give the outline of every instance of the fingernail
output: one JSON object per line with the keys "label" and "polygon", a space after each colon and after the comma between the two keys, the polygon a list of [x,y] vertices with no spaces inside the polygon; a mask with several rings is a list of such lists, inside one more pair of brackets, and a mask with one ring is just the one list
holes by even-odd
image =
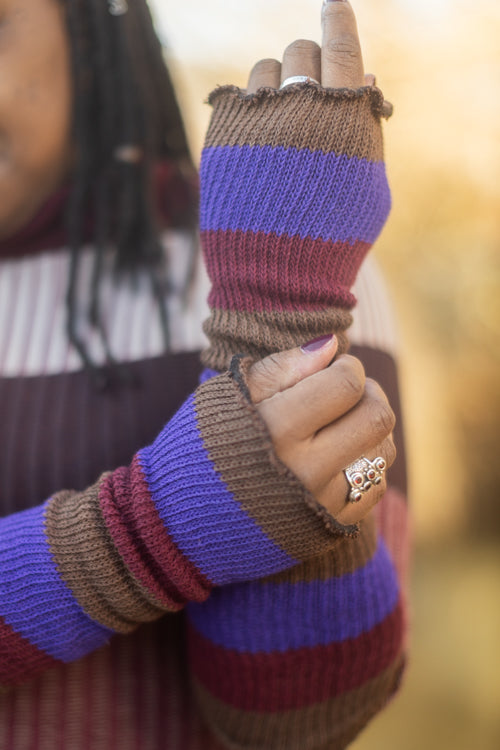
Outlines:
{"label": "fingernail", "polygon": [[331,2],[344,2],[347,0],[324,0],[324,3],[327,4]]}
{"label": "fingernail", "polygon": [[314,353],[322,349],[328,345],[332,344],[335,337],[334,335],[324,335],[308,342],[304,344],[300,347],[302,352],[307,354]]}

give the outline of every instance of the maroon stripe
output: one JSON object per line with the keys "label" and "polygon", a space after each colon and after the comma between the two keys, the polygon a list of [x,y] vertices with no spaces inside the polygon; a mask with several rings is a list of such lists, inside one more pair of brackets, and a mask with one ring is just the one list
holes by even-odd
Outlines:
{"label": "maroon stripe", "polygon": [[383,672],[400,653],[402,636],[402,609],[399,602],[394,611],[370,631],[356,638],[323,646],[300,649],[283,653],[253,654],[230,651],[211,643],[190,627],[190,657],[195,675],[201,684],[216,698],[232,706],[243,710],[268,712],[292,710],[322,702],[348,691],[354,690]]}
{"label": "maroon stripe", "polygon": [[39,649],[17,633],[0,616],[0,685],[7,686],[15,685],[32,678],[39,673],[56,665],[60,662]]}
{"label": "maroon stripe", "polygon": [[107,527],[119,552],[133,576],[169,610],[179,609],[188,601],[202,601],[206,599],[211,589],[210,583],[200,572],[178,549],[168,534],[157,512],[149,492],[137,455],[133,460],[130,469],[121,467],[102,482],[99,492],[100,504]]}
{"label": "maroon stripe", "polygon": [[208,299],[211,308],[258,312],[257,311],[319,310],[333,306],[351,309],[356,301],[349,289],[355,281],[357,270],[370,246],[367,242],[357,241],[352,245],[346,242],[335,242],[257,232],[212,230],[202,232],[206,264],[213,286]]}

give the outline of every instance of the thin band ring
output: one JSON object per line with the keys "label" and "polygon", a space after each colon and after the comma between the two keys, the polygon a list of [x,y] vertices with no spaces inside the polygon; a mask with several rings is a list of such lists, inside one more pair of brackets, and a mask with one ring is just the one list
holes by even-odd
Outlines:
{"label": "thin band ring", "polygon": [[296,76],[291,76],[287,78],[282,82],[280,86],[280,90],[290,85],[301,83],[311,83],[315,84],[320,85],[320,82],[313,78],[309,76],[301,75],[294,75]]}

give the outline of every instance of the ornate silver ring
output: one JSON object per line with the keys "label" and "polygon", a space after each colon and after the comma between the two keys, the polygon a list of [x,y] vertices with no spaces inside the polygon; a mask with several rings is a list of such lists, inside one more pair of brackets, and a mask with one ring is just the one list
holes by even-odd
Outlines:
{"label": "ornate silver ring", "polygon": [[380,484],[387,466],[385,459],[381,457],[377,457],[371,460],[363,456],[344,469],[344,473],[351,489],[348,498],[349,502],[359,502],[362,498],[364,493],[368,491],[372,486]]}

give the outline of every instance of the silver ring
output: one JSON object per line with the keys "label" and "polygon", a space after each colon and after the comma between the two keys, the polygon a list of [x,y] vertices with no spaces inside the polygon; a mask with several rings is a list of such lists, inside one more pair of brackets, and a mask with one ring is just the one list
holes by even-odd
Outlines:
{"label": "silver ring", "polygon": [[319,81],[309,76],[297,75],[286,78],[280,86],[280,90],[290,85],[301,83],[312,83],[320,85]]}
{"label": "silver ring", "polygon": [[363,456],[344,469],[344,473],[351,489],[348,498],[349,502],[359,502],[362,498],[364,493],[368,491],[372,486],[380,484],[387,466],[385,459],[381,457],[376,457],[372,461]]}

